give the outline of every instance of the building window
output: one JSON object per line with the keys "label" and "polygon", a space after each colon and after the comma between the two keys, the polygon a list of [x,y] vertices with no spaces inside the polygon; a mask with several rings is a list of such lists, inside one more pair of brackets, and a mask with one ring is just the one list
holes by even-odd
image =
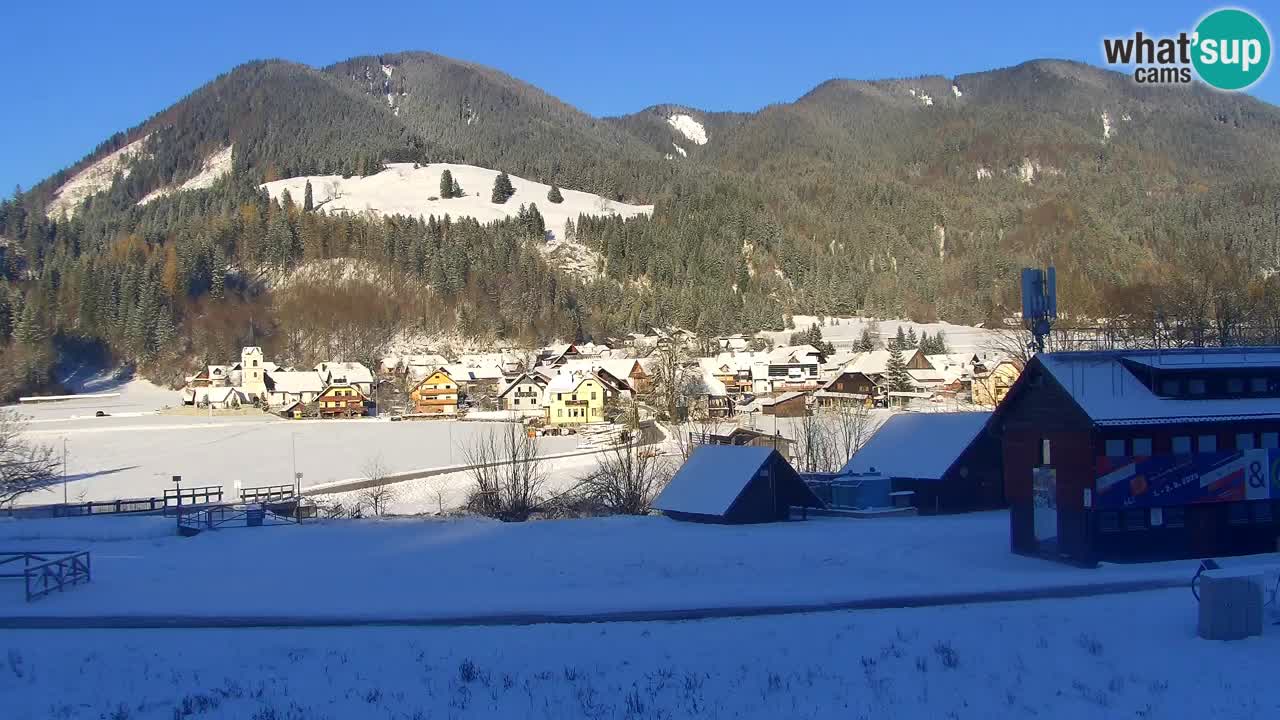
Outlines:
{"label": "building window", "polygon": [[1252,433],[1238,433],[1235,440],[1236,446],[1235,445],[1236,450],[1250,450],[1255,449],[1254,436]]}
{"label": "building window", "polygon": [[1244,380],[1241,378],[1229,378],[1227,382],[1228,394],[1242,394],[1244,391]]}
{"label": "building window", "polygon": [[558,409],[557,412],[557,417],[563,417],[563,409]]}
{"label": "building window", "polygon": [[1121,457],[1125,456],[1126,442],[1122,439],[1108,439],[1105,443],[1105,452],[1107,457]]}
{"label": "building window", "polygon": [[1206,391],[1206,383],[1204,379],[1198,378],[1189,379],[1188,386],[1188,392],[1192,395],[1204,395]]}
{"label": "building window", "polygon": [[1191,438],[1188,436],[1176,436],[1172,438],[1171,447],[1172,454],[1191,454]]}
{"label": "building window", "polygon": [[1042,439],[1041,454],[1041,466],[1047,466],[1051,464],[1051,441],[1047,438]]}
{"label": "building window", "polygon": [[1268,382],[1266,377],[1254,377],[1249,380],[1250,386],[1250,392],[1257,393],[1265,393],[1268,388]]}
{"label": "building window", "polygon": [[1265,432],[1261,434],[1261,447],[1264,449],[1274,449],[1280,447],[1280,433],[1272,432]]}
{"label": "building window", "polygon": [[1163,509],[1163,521],[1164,527],[1171,528],[1181,528],[1185,526],[1185,510],[1181,507],[1168,507]]}
{"label": "building window", "polygon": [[521,403],[520,402],[519,398],[515,398],[513,402],[514,405],[517,406]]}
{"label": "building window", "polygon": [[1211,453],[1217,451],[1217,439],[1216,435],[1200,435],[1197,441],[1198,453]]}
{"label": "building window", "polygon": [[556,396],[557,401],[563,400],[562,399],[563,393],[557,393],[557,398]]}
{"label": "building window", "polygon": [[1132,440],[1133,450],[1133,455],[1140,457],[1149,457],[1153,454],[1152,449],[1152,438],[1135,438]]}
{"label": "building window", "polygon": [[597,396],[596,392],[592,391],[590,395],[590,400],[596,400]]}
{"label": "building window", "polygon": [[1147,529],[1147,511],[1142,509],[1133,509],[1124,512],[1125,531],[1139,531]]}
{"label": "building window", "polygon": [[1166,379],[1161,382],[1161,394],[1170,396],[1179,394],[1180,388],[1180,384],[1178,380],[1174,379]]}

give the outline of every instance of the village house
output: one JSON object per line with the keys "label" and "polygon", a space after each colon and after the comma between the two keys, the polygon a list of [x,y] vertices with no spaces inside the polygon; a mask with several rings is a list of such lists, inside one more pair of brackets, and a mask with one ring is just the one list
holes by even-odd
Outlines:
{"label": "village house", "polygon": [[768,392],[809,391],[817,389],[819,385],[819,369],[822,363],[822,356],[817,349],[810,345],[776,347],[767,353],[767,373],[770,386]]}
{"label": "village house", "polygon": [[412,383],[418,382],[450,362],[440,354],[419,354],[417,355],[406,355],[399,360],[399,368],[398,372],[404,376]]}
{"label": "village house", "polygon": [[603,422],[606,402],[613,397],[605,381],[601,380],[595,373],[567,373],[552,377],[544,391],[545,420],[548,424],[560,426],[584,424],[590,422]]}
{"label": "village house", "polygon": [[412,388],[410,397],[415,414],[450,416],[458,414],[459,389],[457,384],[442,367],[423,379]]}
{"label": "village house", "polygon": [[250,402],[248,398],[236,388],[228,386],[221,386],[217,387],[201,387],[189,388],[183,391],[183,404],[204,408],[221,410],[238,408]]}
{"label": "village house", "polygon": [[521,374],[502,389],[497,398],[499,409],[529,417],[540,417],[545,416],[544,399],[543,393],[549,382],[548,377],[536,372],[527,372]]}
{"label": "village house", "polygon": [[793,391],[784,393],[771,398],[763,398],[759,400],[762,414],[779,417],[805,417],[808,413],[808,396],[805,392]]}
{"label": "village house", "polygon": [[550,377],[566,373],[600,373],[621,391],[628,396],[632,394],[646,394],[651,390],[652,378],[638,359],[578,359],[565,362],[557,366],[544,366],[539,369]]}
{"label": "village house", "polygon": [[328,385],[317,398],[316,403],[320,417],[355,417],[365,415],[367,397],[355,383],[342,382]]}
{"label": "village house", "polygon": [[558,366],[572,360],[580,359],[582,356],[575,344],[564,344],[562,345],[555,345],[540,349],[538,356],[538,365]]}
{"label": "village house", "polygon": [[186,387],[193,388],[224,387],[229,386],[229,365],[208,365],[197,373],[186,378]]}
{"label": "village house", "polygon": [[735,524],[787,521],[793,517],[793,508],[824,508],[823,504],[784,458],[772,448],[706,445],[696,448],[651,506],[676,520],[714,523]]}
{"label": "village house", "polygon": [[351,385],[366,397],[372,392],[374,380],[373,375],[369,369],[360,362],[323,362],[316,365],[314,369],[319,373],[322,380],[326,385]]}
{"label": "village house", "polygon": [[843,406],[860,406],[873,407],[876,398],[882,394],[878,384],[862,372],[844,371],[826,383],[818,390],[813,393],[817,406],[824,408]]}
{"label": "village house", "polygon": [[972,383],[972,402],[977,405],[989,407],[995,407],[1003,400],[1021,373],[1020,362],[1013,360],[1002,360],[993,364],[987,372],[974,376]]}

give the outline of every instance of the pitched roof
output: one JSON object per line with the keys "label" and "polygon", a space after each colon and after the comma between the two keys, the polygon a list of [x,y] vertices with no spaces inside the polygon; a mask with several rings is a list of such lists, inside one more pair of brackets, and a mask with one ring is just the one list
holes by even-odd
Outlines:
{"label": "pitched roof", "polygon": [[268,390],[272,392],[295,394],[310,392],[320,393],[324,388],[324,382],[319,373],[314,371],[276,371],[267,373],[266,377],[269,384]]}
{"label": "pitched roof", "polygon": [[373,375],[366,366],[358,362],[323,362],[316,365],[314,369],[319,372],[326,382],[332,382],[340,380],[349,383],[373,383]]}
{"label": "pitched roof", "polygon": [[918,413],[911,412],[891,415],[868,441],[842,469],[841,473],[860,473],[879,472],[882,476],[921,479],[940,479],[983,429],[992,416],[992,412]]}
{"label": "pitched roof", "polygon": [[697,448],[652,504],[653,508],[664,511],[706,515],[723,515],[729,510],[760,469],[776,451],[768,447],[705,445]]}
{"label": "pitched roof", "polygon": [[[842,369],[846,371],[857,371],[866,374],[883,374],[887,372],[889,360],[893,353],[886,349],[881,349],[860,353]],[[903,361],[909,363],[920,350],[914,348],[910,348],[902,351]]]}
{"label": "pitched roof", "polygon": [[1238,372],[1245,373],[1251,370],[1280,373],[1280,348],[1216,348],[1187,350],[1038,353],[1032,361],[1040,363],[1094,422],[1102,425],[1149,424],[1187,420],[1213,421],[1240,418],[1280,417],[1280,398],[1260,396],[1215,398],[1165,397],[1157,394],[1137,377],[1125,364],[1157,370]]}

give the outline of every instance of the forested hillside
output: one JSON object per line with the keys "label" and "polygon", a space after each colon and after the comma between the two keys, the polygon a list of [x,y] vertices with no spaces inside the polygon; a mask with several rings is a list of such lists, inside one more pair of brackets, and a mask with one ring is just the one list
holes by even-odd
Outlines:
{"label": "forested hillside", "polygon": [[[1275,271],[1280,264],[1280,109],[1248,97],[1191,88],[1142,88],[1119,74],[1069,62],[1043,61],[972,75],[877,81],[831,80],[798,99],[749,113],[716,113],[660,104],[629,116],[599,120],[496,70],[423,53],[356,58],[319,70],[276,60],[237,67],[139,126],[111,137],[81,162],[0,205],[0,396],[47,383],[58,349],[96,345],[163,378],[178,377],[186,365],[229,357],[241,343],[263,344],[287,362],[313,362],[320,353],[372,356],[397,332],[456,332],[534,342],[562,338],[601,338],[669,322],[710,334],[783,327],[789,314],[872,314],[969,323],[997,321],[1017,309],[1017,268],[1051,262],[1059,268],[1061,308],[1080,320],[1274,325]],[[305,174],[370,175],[388,162],[473,164],[622,201],[656,205],[651,218],[581,217],[567,227],[546,227],[531,215],[486,225],[455,217],[410,218],[325,213],[304,196],[272,201],[259,184]],[[592,277],[563,274],[537,250],[547,231],[589,246],[602,260]],[[183,193],[176,190],[230,148],[230,171]],[[85,197],[65,189],[74,178]],[[275,282],[293,274],[307,282]]]}

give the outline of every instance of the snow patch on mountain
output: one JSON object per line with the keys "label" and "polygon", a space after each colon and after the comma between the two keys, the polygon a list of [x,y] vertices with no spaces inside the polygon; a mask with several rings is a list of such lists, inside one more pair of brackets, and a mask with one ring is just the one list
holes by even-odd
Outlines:
{"label": "snow patch on mountain", "polygon": [[963,95],[962,91],[956,86],[958,85],[952,84],[951,89],[953,93],[956,98],[961,98]]}
{"label": "snow patch on mountain", "polygon": [[381,66],[382,71],[386,77],[391,77],[394,71],[394,66],[383,64]]}
{"label": "snow patch on mountain", "polygon": [[992,172],[989,168],[980,166],[976,169],[975,173],[976,179],[981,180],[991,179],[993,176]]}
{"label": "snow patch on mountain", "polygon": [[919,90],[913,88],[909,88],[908,92],[913,97],[920,101],[923,106],[929,106],[933,105],[933,101],[932,97]]}
{"label": "snow patch on mountain", "polygon": [[1045,175],[1056,176],[1061,174],[1060,170],[1052,166],[1042,165],[1039,161],[1025,156],[1021,163],[1013,171],[1021,183],[1030,184],[1035,180],[1037,176]]}
{"label": "snow patch on mountain", "polygon": [[1113,132],[1113,128],[1109,114],[1105,111],[1100,114],[1100,118],[1102,122],[1103,132],[1102,140],[1105,144],[1109,140]]}
{"label": "snow patch on mountain", "polygon": [[[601,259],[588,248],[569,238],[562,237],[567,220],[576,220],[580,214],[603,216],[614,215],[629,217],[652,214],[653,206],[621,203],[587,192],[561,188],[564,201],[557,204],[546,200],[550,185],[509,175],[515,194],[504,204],[490,202],[490,193],[499,171],[471,165],[441,163],[417,166],[412,163],[393,163],[373,176],[344,178],[338,175],[296,177],[262,184],[272,197],[278,199],[286,189],[296,203],[304,197],[306,182],[311,181],[314,204],[319,212],[385,215],[471,217],[484,224],[515,216],[521,204],[536,204],[548,230],[546,242],[538,244],[545,255],[568,272],[594,273],[602,266]],[[438,199],[440,177],[447,168],[466,194],[461,198]]]}
{"label": "snow patch on mountain", "polygon": [[70,217],[85,199],[110,187],[116,173],[120,172],[126,177],[130,174],[129,162],[143,152],[144,145],[151,135],[149,134],[103,157],[69,178],[55,193],[47,208],[47,213],[50,217],[59,215],[65,211]]}
{"label": "snow patch on mountain", "polygon": [[705,127],[699,122],[691,116],[687,114],[673,114],[667,118],[667,122],[677,131],[683,135],[690,141],[698,145],[705,145],[708,140],[708,136]]}
{"label": "snow patch on mountain", "polygon": [[678,153],[683,157],[687,157],[687,153],[685,149],[673,142],[672,144]]}
{"label": "snow patch on mountain", "polygon": [[201,169],[199,173],[177,186],[166,186],[152,191],[139,201],[138,205],[144,205],[156,199],[181,191],[204,189],[210,188],[220,179],[230,173],[232,168],[233,146],[229,146],[210,155],[203,160]]}

